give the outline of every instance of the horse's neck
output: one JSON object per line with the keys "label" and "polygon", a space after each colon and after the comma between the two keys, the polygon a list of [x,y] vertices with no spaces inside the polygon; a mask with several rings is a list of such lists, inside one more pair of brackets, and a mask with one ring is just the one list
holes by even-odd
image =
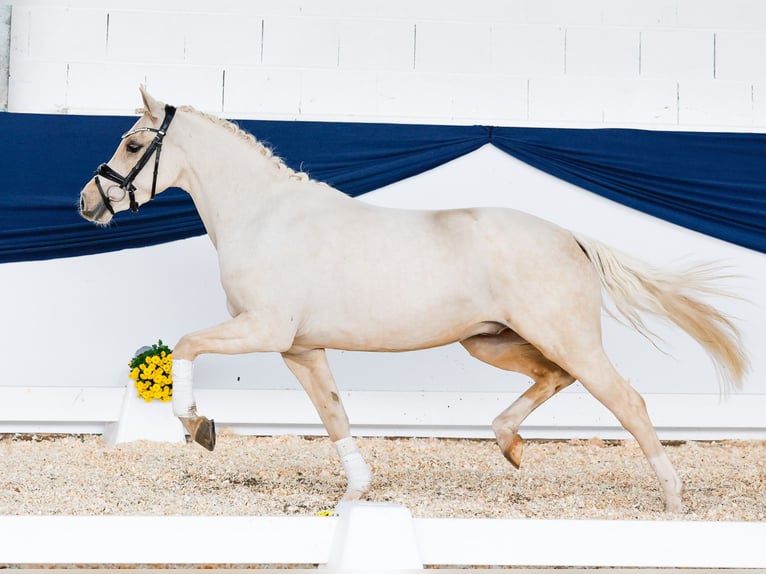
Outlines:
{"label": "horse's neck", "polygon": [[184,128],[187,132],[180,138],[185,165],[178,185],[189,193],[212,241],[216,243],[217,238],[225,227],[230,227],[242,217],[257,215],[258,206],[278,191],[280,180],[289,177],[280,172],[273,159],[260,153],[256,145],[237,134],[194,112],[188,112]]}

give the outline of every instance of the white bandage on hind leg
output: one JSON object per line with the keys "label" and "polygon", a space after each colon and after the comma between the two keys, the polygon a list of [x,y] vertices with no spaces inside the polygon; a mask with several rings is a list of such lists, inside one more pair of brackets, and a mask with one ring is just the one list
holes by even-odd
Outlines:
{"label": "white bandage on hind leg", "polygon": [[339,455],[348,481],[347,493],[356,493],[360,496],[369,490],[372,479],[372,473],[370,468],[365,461],[353,437],[346,437],[335,442],[334,444]]}
{"label": "white bandage on hind leg", "polygon": [[174,416],[185,417],[191,416],[196,413],[196,405],[193,393],[193,365],[192,361],[181,359],[174,359],[172,363],[172,405]]}

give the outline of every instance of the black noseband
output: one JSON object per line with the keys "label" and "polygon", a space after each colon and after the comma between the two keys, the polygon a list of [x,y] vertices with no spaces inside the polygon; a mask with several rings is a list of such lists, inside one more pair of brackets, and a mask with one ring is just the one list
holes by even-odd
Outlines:
{"label": "black noseband", "polygon": [[130,208],[134,214],[138,211],[139,206],[135,198],[135,189],[133,181],[148,162],[152,154],[156,151],[151,192],[151,199],[155,197],[160,155],[164,137],[176,111],[175,106],[165,105],[165,116],[159,129],[144,127],[129,132],[121,137],[125,138],[135,133],[145,131],[154,132],[156,135],[136,164],[126,176],[121,175],[105,163],[101,164],[95,172],[95,182],[103,203],[109,212],[114,216],[114,210],[111,204],[112,200],[102,187],[99,176],[114,183],[129,196]]}

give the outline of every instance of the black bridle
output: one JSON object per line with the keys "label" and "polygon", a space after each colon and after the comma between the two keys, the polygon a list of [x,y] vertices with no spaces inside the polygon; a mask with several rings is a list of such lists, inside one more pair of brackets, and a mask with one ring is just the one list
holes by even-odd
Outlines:
{"label": "black bridle", "polygon": [[[175,106],[165,105],[165,116],[159,129],[147,127],[138,128],[123,135],[122,140],[138,132],[155,132],[155,136],[135,165],[127,175],[123,176],[105,163],[100,164],[95,173],[95,182],[104,205],[109,212],[114,215],[114,210],[111,204],[112,201],[121,201],[128,193],[130,204],[130,209],[135,214],[138,210],[139,206],[135,198],[135,189],[133,182],[140,172],[147,164],[152,154],[156,151],[151,194],[151,200],[155,197],[159,163],[163,140],[176,111]],[[99,176],[118,184],[107,188],[107,192],[103,191]],[[109,197],[108,192],[116,186],[124,193],[120,198]]]}

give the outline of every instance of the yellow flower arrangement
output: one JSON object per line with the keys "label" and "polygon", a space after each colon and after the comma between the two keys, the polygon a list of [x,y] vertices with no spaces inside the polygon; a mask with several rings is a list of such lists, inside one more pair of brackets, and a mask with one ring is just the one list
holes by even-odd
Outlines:
{"label": "yellow flower arrangement", "polygon": [[129,375],[134,381],[139,397],[143,398],[146,402],[150,402],[154,399],[164,402],[170,401],[172,397],[172,350],[160,341],[150,347],[141,349],[129,363],[131,370]]}

